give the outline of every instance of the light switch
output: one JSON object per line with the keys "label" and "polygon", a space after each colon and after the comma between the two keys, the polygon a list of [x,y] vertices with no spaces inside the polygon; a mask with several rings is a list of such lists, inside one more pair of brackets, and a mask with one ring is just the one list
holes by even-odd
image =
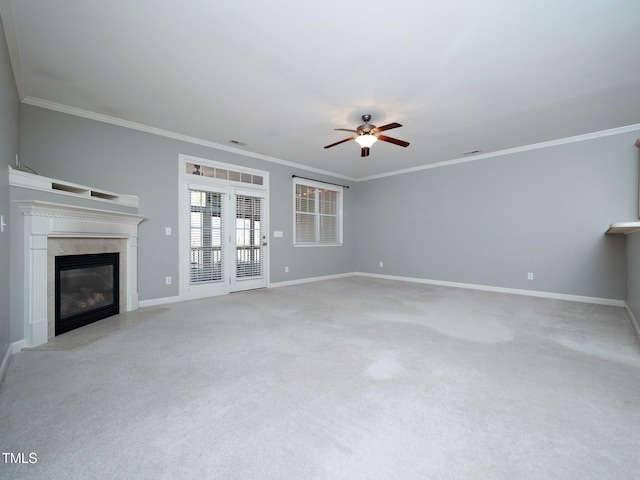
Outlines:
{"label": "light switch", "polygon": [[274,237],[277,238],[282,238],[283,236],[283,232],[281,231],[274,231],[273,234]]}
{"label": "light switch", "polygon": [[165,227],[165,234],[166,236],[170,236],[172,235],[172,231],[171,227]]}
{"label": "light switch", "polygon": [[6,225],[6,223],[4,221],[4,216],[2,215],[0,215],[0,233],[2,233],[4,232],[4,228]]}

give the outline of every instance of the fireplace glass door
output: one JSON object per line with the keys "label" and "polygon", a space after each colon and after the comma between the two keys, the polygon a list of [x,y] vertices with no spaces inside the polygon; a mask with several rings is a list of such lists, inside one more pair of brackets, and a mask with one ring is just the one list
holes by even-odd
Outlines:
{"label": "fireplace glass door", "polygon": [[55,333],[58,335],[119,313],[119,253],[96,254],[59,256],[55,258]]}

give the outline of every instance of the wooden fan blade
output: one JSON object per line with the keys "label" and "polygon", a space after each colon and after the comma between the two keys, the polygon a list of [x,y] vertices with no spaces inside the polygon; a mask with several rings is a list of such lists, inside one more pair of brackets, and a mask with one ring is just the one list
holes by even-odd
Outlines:
{"label": "wooden fan blade", "polygon": [[361,157],[364,157],[369,156],[370,150],[370,148],[368,147],[362,147],[361,150]]}
{"label": "wooden fan blade", "polygon": [[357,130],[341,128],[338,128],[333,130],[342,131],[346,131],[350,132],[357,133]]}
{"label": "wooden fan blade", "polygon": [[382,135],[380,135],[377,137],[379,141],[380,140],[395,144],[400,146],[405,147],[409,146],[410,143],[405,141],[389,137]]}
{"label": "wooden fan blade", "polygon": [[394,122],[383,126],[374,128],[372,132],[376,133],[395,128],[402,127],[402,125]]}
{"label": "wooden fan blade", "polygon": [[349,137],[349,138],[342,140],[332,144],[328,145],[324,147],[325,149],[328,148],[344,143],[348,141],[354,140],[357,137]]}

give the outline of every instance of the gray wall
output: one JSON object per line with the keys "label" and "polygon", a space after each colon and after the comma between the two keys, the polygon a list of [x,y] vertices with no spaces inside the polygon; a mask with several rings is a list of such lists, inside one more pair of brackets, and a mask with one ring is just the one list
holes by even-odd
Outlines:
{"label": "gray wall", "polygon": [[[345,226],[344,247],[294,248],[292,242],[293,224],[292,173],[323,180],[345,183],[341,180],[245,156],[32,106],[22,104],[20,114],[20,150],[22,163],[36,170],[40,175],[120,193],[138,195],[140,199],[139,214],[150,217],[140,225],[138,265],[140,301],[178,295],[179,282],[175,281],[170,286],[164,285],[166,275],[178,279],[178,155],[183,154],[269,171],[270,175],[270,234],[275,230],[284,231],[284,238],[270,238],[270,281],[277,282],[351,272],[355,270],[355,232],[354,227],[355,201],[353,188],[345,190]],[[164,236],[166,226],[172,227],[174,236]],[[289,266],[289,273],[284,272],[284,266]]]}
{"label": "gray wall", "polygon": [[0,292],[0,363],[4,358],[10,344],[10,308],[9,295],[11,283],[11,278],[9,274],[10,266],[10,205],[8,179],[8,165],[13,164],[18,149],[19,135],[19,100],[10,62],[3,28],[0,21],[0,212],[3,216],[7,224],[4,233],[0,233]]}
{"label": "gray wall", "polygon": [[[637,219],[637,150],[634,145],[637,131],[534,150],[365,181],[358,184],[357,228],[360,242],[356,264],[359,271],[392,275],[621,300],[625,298],[625,240],[623,236],[607,236],[603,234],[610,223]],[[527,272],[534,272],[534,280],[527,280]]]}

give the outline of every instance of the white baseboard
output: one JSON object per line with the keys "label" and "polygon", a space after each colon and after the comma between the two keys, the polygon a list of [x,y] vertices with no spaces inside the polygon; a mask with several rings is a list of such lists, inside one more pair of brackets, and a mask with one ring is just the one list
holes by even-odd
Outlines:
{"label": "white baseboard", "polygon": [[138,301],[138,307],[140,308],[167,304],[174,303],[182,301],[182,299],[178,296],[173,296],[171,297],[165,297],[153,299],[146,300],[142,300]]}
{"label": "white baseboard", "polygon": [[[623,300],[612,299],[584,296],[529,290],[474,284],[418,278],[360,272],[350,272],[346,273],[306,278],[295,280],[269,283],[268,288],[275,288],[302,284],[319,281],[343,278],[354,276],[359,276],[384,279],[451,287],[520,295],[563,300],[604,305],[620,307],[625,307],[627,303]],[[139,301],[139,308],[175,303],[183,300],[178,296],[173,296]]]}
{"label": "white baseboard", "polygon": [[8,367],[11,356],[16,353],[22,350],[25,346],[25,340],[20,340],[9,345],[6,352],[0,365],[0,383],[4,378],[5,374]]}
{"label": "white baseboard", "polygon": [[[318,281],[334,279],[347,277],[355,275],[352,271],[348,273],[313,277],[289,281],[270,283],[267,288],[273,288],[308,283]],[[179,302],[184,300],[179,296],[175,296],[171,297],[167,297],[145,300],[140,300],[138,304],[140,308],[155,306]]]}
{"label": "white baseboard", "polygon": [[334,279],[343,278],[353,276],[357,274],[350,272],[348,273],[338,274],[307,278],[288,281],[270,283],[269,288],[275,288],[287,286],[296,285],[313,282]]}
{"label": "white baseboard", "polygon": [[11,345],[8,345],[7,349],[4,356],[1,364],[0,365],[0,382],[3,380],[12,354],[12,349]]}
{"label": "white baseboard", "polygon": [[[349,273],[306,278],[302,279],[289,281],[270,283],[267,288],[275,288],[279,287],[306,283],[324,280],[342,278],[355,275],[350,271]],[[184,300],[179,296],[172,296],[146,300],[140,300],[137,305],[141,308],[161,305],[179,302]]]}
{"label": "white baseboard", "polygon": [[640,325],[627,302],[626,301],[624,305],[631,322],[634,328],[637,337],[640,342]]}
{"label": "white baseboard", "polygon": [[596,304],[621,307],[625,306],[624,300],[620,300],[594,297],[565,294],[519,289],[473,284],[445,281],[417,278],[359,272],[355,272],[356,275],[368,277],[402,281],[460,288],[512,294],[538,297]]}
{"label": "white baseboard", "polygon": [[26,340],[22,340],[18,341],[11,344],[11,353],[12,355],[20,351],[26,347]]}

